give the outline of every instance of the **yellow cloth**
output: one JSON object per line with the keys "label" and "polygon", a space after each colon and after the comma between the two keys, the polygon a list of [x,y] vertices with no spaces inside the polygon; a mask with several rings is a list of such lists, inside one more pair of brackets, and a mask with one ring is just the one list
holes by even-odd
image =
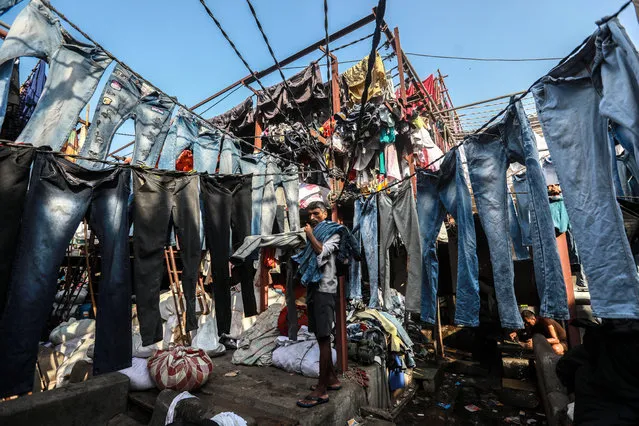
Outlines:
{"label": "yellow cloth", "polygon": [[381,325],[384,330],[390,337],[390,348],[391,352],[403,352],[406,348],[404,343],[399,336],[396,327],[386,318],[376,310],[372,309],[365,309],[367,310],[356,312],[353,316],[353,318],[362,320],[371,319],[377,320]]}
{"label": "yellow cloth", "polygon": [[[357,64],[344,72],[343,76],[348,88],[352,102],[361,102],[363,93],[366,75],[368,67],[368,55]],[[384,64],[380,55],[376,52],[375,62],[371,78],[371,84],[369,88],[368,99],[381,94],[388,83],[387,82]]]}

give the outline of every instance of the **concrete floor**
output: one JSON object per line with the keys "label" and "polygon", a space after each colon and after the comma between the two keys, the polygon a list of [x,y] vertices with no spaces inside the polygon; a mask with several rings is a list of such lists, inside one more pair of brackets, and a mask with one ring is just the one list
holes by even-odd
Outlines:
{"label": "concrete floor", "polygon": [[[289,373],[274,367],[256,367],[235,365],[231,363],[231,353],[213,359],[214,367],[212,375],[203,388],[194,392],[204,404],[213,406],[217,412],[224,411],[233,411],[239,415],[253,418],[258,425],[278,424],[283,425],[292,424],[308,425],[331,424],[345,424],[347,420],[356,417],[360,408],[375,400],[376,389],[370,388],[366,391],[359,385],[345,378],[342,380],[343,388],[339,391],[330,393],[330,402],[310,409],[297,408],[296,401],[310,393],[310,386],[316,383],[316,379],[307,378],[297,374]],[[365,367],[371,383],[375,383],[374,375],[379,374],[380,369],[375,367]],[[236,376],[225,376],[225,374],[240,371]]]}

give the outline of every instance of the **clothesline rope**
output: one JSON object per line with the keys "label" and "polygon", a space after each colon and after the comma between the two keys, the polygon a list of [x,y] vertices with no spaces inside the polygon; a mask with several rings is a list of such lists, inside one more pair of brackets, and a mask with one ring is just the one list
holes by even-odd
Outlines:
{"label": "clothesline rope", "polygon": [[[130,164],[125,162],[125,156],[114,156],[122,162],[116,162],[105,160],[100,160],[75,154],[69,154],[61,152],[52,151],[47,148],[15,143],[9,140],[0,139],[0,146],[4,146],[21,149],[31,149],[40,152],[54,155],[58,157],[66,157],[94,162],[112,166],[139,168],[147,170],[152,170],[183,173],[186,175],[191,174],[202,174],[205,172],[199,172],[195,171],[189,172],[182,172],[174,170],[166,170],[156,169],[140,164]],[[286,172],[276,173],[261,173],[239,174],[205,173],[210,176],[261,176],[304,175],[325,172],[318,170],[307,170],[305,171],[299,171],[295,173]]]}

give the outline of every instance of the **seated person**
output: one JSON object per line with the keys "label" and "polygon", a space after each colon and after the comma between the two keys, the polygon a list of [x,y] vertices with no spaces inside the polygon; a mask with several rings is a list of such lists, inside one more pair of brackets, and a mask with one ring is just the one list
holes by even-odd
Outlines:
{"label": "seated person", "polygon": [[521,314],[525,324],[525,329],[521,336],[521,342],[517,337],[517,333],[512,333],[511,337],[523,347],[529,349],[533,349],[533,343],[532,336],[535,334],[540,334],[544,336],[556,354],[563,355],[567,350],[567,337],[566,332],[562,326],[555,320],[549,318],[545,318],[535,315],[531,310],[524,310]]}

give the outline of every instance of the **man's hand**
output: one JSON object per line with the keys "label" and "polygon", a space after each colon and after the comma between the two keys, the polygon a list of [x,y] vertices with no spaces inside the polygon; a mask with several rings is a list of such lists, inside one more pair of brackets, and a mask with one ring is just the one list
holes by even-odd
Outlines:
{"label": "man's hand", "polygon": [[307,223],[304,228],[304,231],[308,239],[309,238],[313,235],[313,228]]}

